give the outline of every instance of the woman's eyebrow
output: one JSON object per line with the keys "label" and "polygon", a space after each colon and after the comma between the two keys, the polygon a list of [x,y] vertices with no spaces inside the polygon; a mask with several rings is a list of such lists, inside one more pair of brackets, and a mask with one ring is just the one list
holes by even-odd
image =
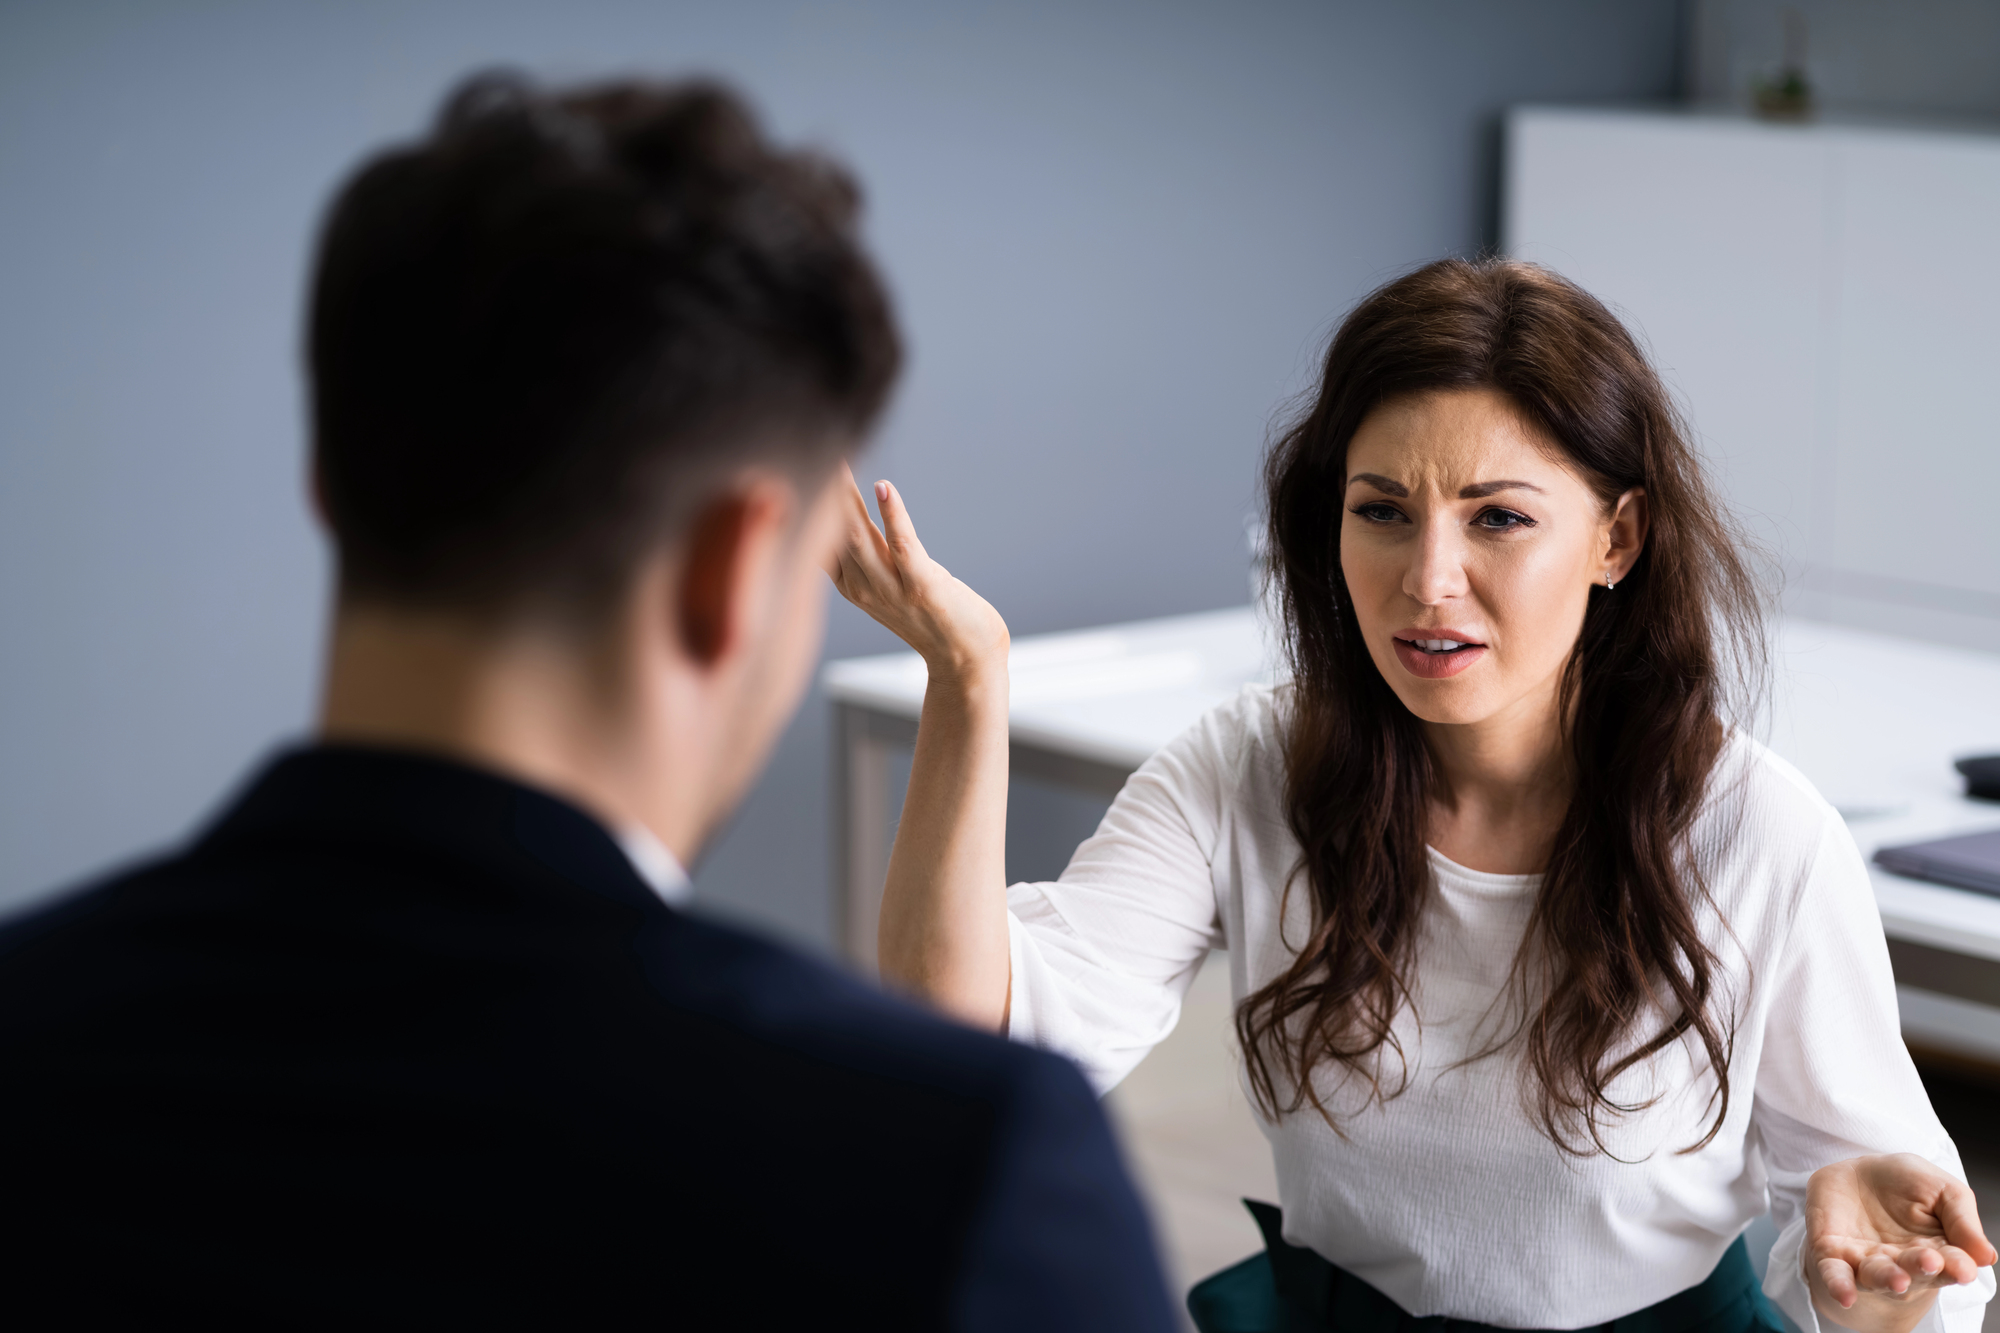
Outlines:
{"label": "woman's eyebrow", "polygon": [[1508,489],[1522,489],[1545,495],[1542,488],[1526,481],[1516,480],[1497,480],[1465,486],[1458,493],[1458,497],[1462,499],[1483,498]]}
{"label": "woman's eyebrow", "polygon": [[[1505,490],[1522,489],[1545,495],[1543,488],[1523,480],[1497,480],[1467,485],[1458,492],[1458,498],[1467,499],[1484,498]],[[1398,497],[1407,497],[1410,491],[1403,484],[1378,474],[1358,473],[1348,479],[1349,486],[1357,482],[1364,482],[1383,493]]]}

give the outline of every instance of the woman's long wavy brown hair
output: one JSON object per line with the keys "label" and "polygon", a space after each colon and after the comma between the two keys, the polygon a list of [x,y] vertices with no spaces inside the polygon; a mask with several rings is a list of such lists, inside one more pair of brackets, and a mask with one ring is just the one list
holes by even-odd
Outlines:
{"label": "woman's long wavy brown hair", "polygon": [[1727,1117],[1732,1029],[1714,955],[1699,927],[1709,897],[1688,837],[1732,721],[1747,721],[1763,677],[1762,601],[1727,514],[1711,495],[1672,401],[1630,334],[1598,300],[1552,272],[1518,261],[1449,259],[1428,265],[1379,289],[1353,310],[1334,335],[1314,401],[1275,443],[1265,465],[1272,575],[1280,591],[1293,681],[1285,757],[1287,814],[1313,907],[1311,932],[1288,969],[1241,1004],[1235,1020],[1255,1097],[1270,1117],[1310,1105],[1338,1128],[1313,1075],[1333,1065],[1382,1100],[1401,1090],[1383,1074],[1385,1053],[1403,1057],[1391,1023],[1411,998],[1413,951],[1431,882],[1425,857],[1427,811],[1437,777],[1420,725],[1379,673],[1363,641],[1339,560],[1348,443],[1373,408],[1406,395],[1481,387],[1500,391],[1554,444],[1607,507],[1633,486],[1647,491],[1652,525],[1642,554],[1614,590],[1595,589],[1560,685],[1574,785],[1516,969],[1520,1024],[1506,1040],[1532,1075],[1542,1130],[1568,1153],[1603,1151],[1609,1121],[1644,1104],[1614,1098],[1614,1079],[1692,1033],[1715,1079],[1705,1146]]}

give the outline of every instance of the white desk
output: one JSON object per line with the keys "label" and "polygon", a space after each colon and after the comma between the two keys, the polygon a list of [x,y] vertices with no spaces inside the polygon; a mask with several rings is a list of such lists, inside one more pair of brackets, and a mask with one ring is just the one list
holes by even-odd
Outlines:
{"label": "white desk", "polygon": [[[1880,636],[1796,619],[1781,626],[1774,655],[1769,741],[1840,809],[1865,856],[1883,845],[2000,826],[2000,805],[1967,800],[1951,761],[1966,753],[2000,753],[2000,656]],[[1270,678],[1273,663],[1254,611],[1246,608],[1017,639],[1010,655],[1013,772],[1111,797],[1144,759],[1248,681]],[[2000,1060],[2000,899],[1893,876],[1870,863],[1886,934],[1904,994],[1905,1027],[1912,1040],[1988,1060]],[[927,675],[914,652],[829,662],[822,678],[838,714],[837,813],[841,837],[843,945],[855,961],[873,965],[876,921],[888,857],[888,754],[913,744]]]}

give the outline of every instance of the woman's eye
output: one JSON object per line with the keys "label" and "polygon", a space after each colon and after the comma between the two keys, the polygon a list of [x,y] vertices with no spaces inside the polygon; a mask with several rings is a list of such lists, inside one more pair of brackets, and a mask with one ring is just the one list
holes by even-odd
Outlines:
{"label": "woman's eye", "polygon": [[1381,502],[1370,502],[1354,506],[1350,512],[1374,522],[1395,522],[1403,519],[1401,513],[1392,506]]}
{"label": "woman's eye", "polygon": [[1515,529],[1535,526],[1535,521],[1516,512],[1495,508],[1488,508],[1477,515],[1473,521],[1476,525],[1495,531],[1510,531]]}

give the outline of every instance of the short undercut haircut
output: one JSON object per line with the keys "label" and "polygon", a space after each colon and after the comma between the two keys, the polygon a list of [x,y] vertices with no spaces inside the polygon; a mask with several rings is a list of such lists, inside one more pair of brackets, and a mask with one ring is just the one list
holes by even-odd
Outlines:
{"label": "short undercut haircut", "polygon": [[866,438],[885,402],[902,357],[887,293],[857,237],[858,186],[835,162],[771,144],[742,100],[718,84],[624,82],[549,92],[514,74],[474,75],[448,97],[430,134],[366,162],[333,203],[319,247],[308,332],[315,468],[322,503],[335,537],[343,599],[492,615],[536,608],[589,617],[611,604],[643,557],[676,534],[719,477],[746,464],[771,463],[817,479]]}

